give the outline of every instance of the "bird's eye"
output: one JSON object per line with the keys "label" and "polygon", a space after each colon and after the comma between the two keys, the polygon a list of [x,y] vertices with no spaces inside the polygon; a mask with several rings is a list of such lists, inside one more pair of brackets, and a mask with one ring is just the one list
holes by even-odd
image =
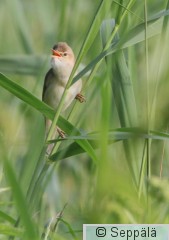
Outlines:
{"label": "bird's eye", "polygon": [[63,55],[66,56],[67,56],[67,55],[66,51]]}

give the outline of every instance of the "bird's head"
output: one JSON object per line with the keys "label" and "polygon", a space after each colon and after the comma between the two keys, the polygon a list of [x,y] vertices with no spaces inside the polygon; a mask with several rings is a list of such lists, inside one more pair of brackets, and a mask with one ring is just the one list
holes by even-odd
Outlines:
{"label": "bird's head", "polygon": [[57,73],[63,69],[63,71],[66,71],[71,72],[73,68],[75,61],[75,59],[74,54],[72,50],[68,45],[67,43],[63,42],[58,42],[60,43],[55,44],[52,49],[52,54],[51,63],[53,70]]}

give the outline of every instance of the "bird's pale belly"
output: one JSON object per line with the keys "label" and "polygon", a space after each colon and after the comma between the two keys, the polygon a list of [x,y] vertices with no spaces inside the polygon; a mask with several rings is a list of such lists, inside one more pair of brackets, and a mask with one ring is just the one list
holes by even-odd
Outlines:
{"label": "bird's pale belly", "polygon": [[64,87],[61,86],[57,84],[52,84],[48,87],[46,95],[47,96],[46,103],[47,103],[52,107],[55,109],[58,107],[60,100],[64,91]]}
{"label": "bird's pale belly", "polygon": [[[54,83],[49,85],[47,89],[45,95],[45,102],[52,107],[52,108],[57,109],[58,106],[62,96],[65,88],[59,84],[55,82]],[[75,98],[77,94],[81,91],[81,88],[82,84],[80,79],[79,81],[72,85],[68,90],[66,94],[65,101],[64,99],[64,104],[62,110],[65,110],[71,103]]]}

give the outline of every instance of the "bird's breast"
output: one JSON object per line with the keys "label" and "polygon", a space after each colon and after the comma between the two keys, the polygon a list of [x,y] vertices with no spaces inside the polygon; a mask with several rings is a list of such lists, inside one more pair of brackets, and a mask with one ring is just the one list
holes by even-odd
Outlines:
{"label": "bird's breast", "polygon": [[67,63],[64,62],[54,58],[53,60],[52,58],[52,64],[53,72],[55,76],[55,80],[59,82],[61,85],[65,87],[67,83],[71,73],[73,67]]}
{"label": "bird's breast", "polygon": [[46,103],[55,109],[58,107],[60,100],[63,94],[65,88],[63,88],[65,87],[61,85],[63,84],[59,84],[61,83],[55,80],[53,80],[48,86],[45,93],[44,99]]}

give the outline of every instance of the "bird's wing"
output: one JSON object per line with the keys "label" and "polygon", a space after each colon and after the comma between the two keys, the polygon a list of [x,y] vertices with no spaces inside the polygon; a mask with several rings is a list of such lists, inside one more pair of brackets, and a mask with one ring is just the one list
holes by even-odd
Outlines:
{"label": "bird's wing", "polygon": [[42,97],[42,101],[45,101],[44,96],[45,98],[45,92],[48,87],[48,86],[50,83],[50,82],[54,75],[52,68],[47,72],[47,73],[44,80],[43,90]]}

